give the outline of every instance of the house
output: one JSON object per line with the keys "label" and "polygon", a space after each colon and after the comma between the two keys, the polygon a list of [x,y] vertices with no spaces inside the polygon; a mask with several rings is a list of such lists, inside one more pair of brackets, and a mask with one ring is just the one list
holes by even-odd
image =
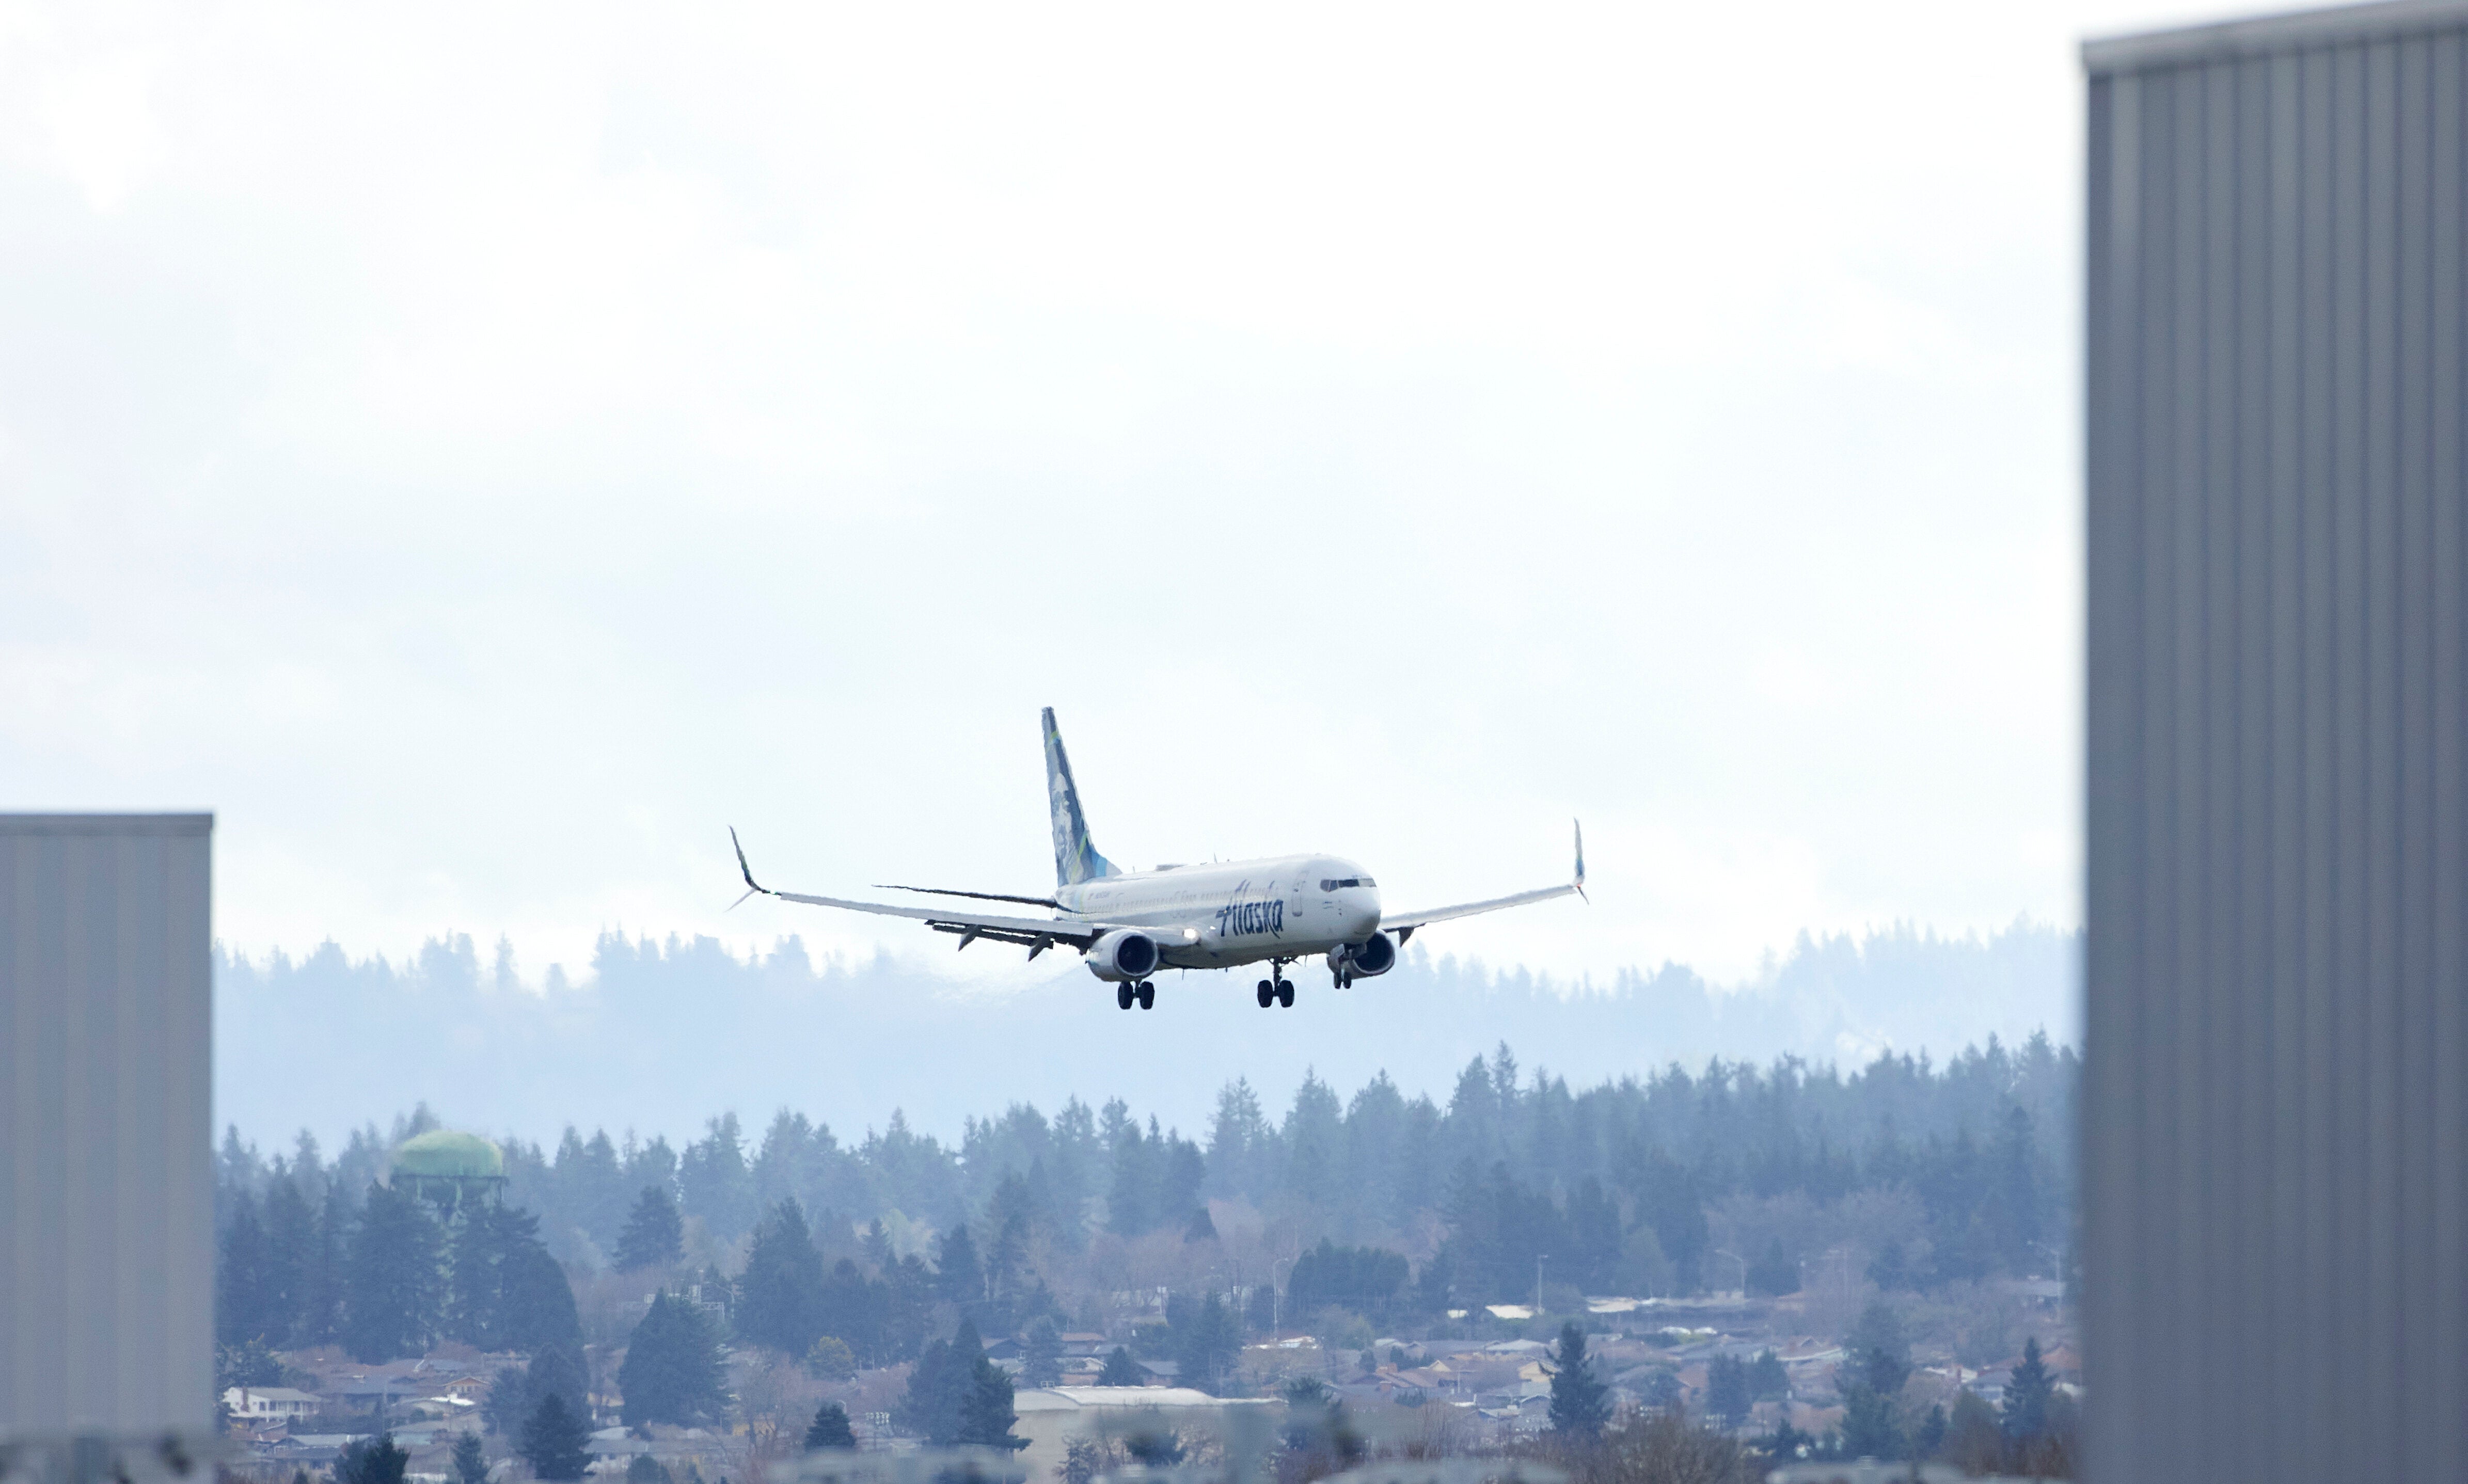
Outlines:
{"label": "house", "polygon": [[276,1387],[231,1387],[222,1392],[222,1404],[234,1419],[254,1424],[279,1420],[286,1422],[315,1412],[321,1404],[316,1396],[291,1388]]}

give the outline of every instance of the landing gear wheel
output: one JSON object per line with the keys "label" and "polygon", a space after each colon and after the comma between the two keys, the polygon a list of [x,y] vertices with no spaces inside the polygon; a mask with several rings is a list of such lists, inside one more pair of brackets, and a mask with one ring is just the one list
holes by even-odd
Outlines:
{"label": "landing gear wheel", "polygon": [[1133,986],[1128,982],[1117,984],[1117,1000],[1119,1009],[1127,1011],[1132,1007],[1135,992]]}
{"label": "landing gear wheel", "polygon": [[1276,986],[1276,997],[1281,1008],[1291,1008],[1294,1001],[1295,991],[1291,981],[1281,981]]}
{"label": "landing gear wheel", "polygon": [[1276,998],[1275,989],[1271,982],[1264,979],[1257,983],[1257,1001],[1260,1008],[1268,1008]]}
{"label": "landing gear wheel", "polygon": [[1154,989],[1152,981],[1141,981],[1137,987],[1137,999],[1140,1009],[1145,1011],[1153,1008],[1154,1000]]}

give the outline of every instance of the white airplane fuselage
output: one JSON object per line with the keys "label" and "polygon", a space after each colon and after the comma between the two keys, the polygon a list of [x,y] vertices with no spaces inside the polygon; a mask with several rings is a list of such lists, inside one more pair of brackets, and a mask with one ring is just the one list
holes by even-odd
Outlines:
{"label": "white airplane fuselage", "polygon": [[1133,925],[1152,930],[1165,967],[1216,970],[1272,959],[1289,961],[1363,944],[1381,928],[1381,902],[1376,882],[1358,864],[1334,856],[1309,855],[1171,867],[1105,877],[1058,889],[1063,919]]}

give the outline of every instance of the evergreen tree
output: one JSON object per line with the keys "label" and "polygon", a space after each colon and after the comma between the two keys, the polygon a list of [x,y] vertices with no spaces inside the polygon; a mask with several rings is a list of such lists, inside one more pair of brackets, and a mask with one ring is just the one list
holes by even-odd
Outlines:
{"label": "evergreen tree", "polygon": [[944,1238],[937,1260],[937,1285],[941,1297],[967,1312],[985,1298],[986,1285],[973,1242],[965,1223],[956,1223]]}
{"label": "evergreen tree", "polygon": [[853,1261],[843,1258],[836,1264],[822,1287],[817,1317],[823,1335],[842,1338],[854,1353],[879,1360],[889,1358],[896,1351],[886,1338],[891,1329],[896,1297],[893,1284],[866,1279]]}
{"label": "evergreen tree", "polygon": [[535,1351],[557,1346],[580,1354],[583,1341],[578,1307],[564,1268],[536,1238],[528,1238],[504,1260],[502,1304],[498,1329],[509,1349]]}
{"label": "evergreen tree", "polygon": [[452,1449],[451,1462],[455,1476],[454,1484],[486,1484],[489,1466],[481,1437],[477,1432],[465,1431],[458,1435]]}
{"label": "evergreen tree", "polygon": [[661,1290],[632,1333],[617,1381],[624,1398],[623,1420],[627,1427],[638,1427],[656,1421],[685,1426],[720,1416],[726,1405],[718,1344],[707,1314],[700,1307]]}
{"label": "evergreen tree", "polygon": [[963,1398],[954,1443],[959,1445],[1017,1450],[1030,1446],[1011,1431],[1017,1421],[1014,1385],[1009,1376],[980,1352],[971,1367],[970,1382]]}
{"label": "evergreen tree", "polygon": [[270,1182],[263,1208],[268,1256],[266,1300],[271,1341],[282,1346],[304,1346],[317,1342],[304,1332],[310,1309],[319,1255],[318,1215],[292,1176],[286,1175]]}
{"label": "evergreen tree", "polygon": [[1944,1406],[1940,1404],[1931,1405],[1913,1440],[1912,1456],[1916,1459],[1925,1460],[1934,1457],[1945,1445],[1951,1422]]}
{"label": "evergreen tree", "polygon": [[902,1426],[926,1437],[930,1445],[944,1448],[959,1442],[976,1383],[978,1363],[984,1359],[982,1345],[973,1324],[964,1318],[952,1339],[928,1341],[912,1369],[906,1390],[894,1414]]}
{"label": "evergreen tree", "polygon": [[2026,1339],[2022,1363],[2016,1366],[2005,1392],[2000,1422],[2002,1434],[2011,1444],[2027,1444],[2048,1431],[2050,1403],[2054,1395],[2054,1378],[2044,1361],[2036,1336]]}
{"label": "evergreen tree", "polygon": [[1026,1267],[1030,1221],[1025,1208],[1025,1183],[1015,1176],[1007,1177],[1005,1189],[996,1191],[999,1199],[1008,1190],[1017,1192],[1008,1203],[1013,1208],[1000,1213],[1000,1222],[994,1226],[995,1238],[984,1263],[988,1295],[999,1302],[1009,1303],[1018,1295]]}
{"label": "evergreen tree", "polygon": [[934,1306],[935,1277],[921,1257],[913,1253],[901,1257],[885,1275],[878,1299],[881,1321],[880,1349],[886,1358],[897,1360],[922,1353]]}
{"label": "evergreen tree", "polygon": [[435,1335],[444,1295],[443,1233],[425,1206],[411,1195],[372,1184],[346,1260],[345,1345],[354,1358],[369,1364],[424,1353]]}
{"label": "evergreen tree", "polygon": [[685,1210],[701,1217],[715,1236],[731,1241],[745,1231],[760,1212],[751,1172],[744,1157],[742,1126],[733,1110],[708,1121],[706,1138],[687,1147],[679,1163],[678,1181]]}
{"label": "evergreen tree", "polygon": [[403,1484],[409,1459],[407,1450],[398,1446],[390,1432],[371,1438],[364,1438],[346,1446],[333,1467],[334,1484]]}
{"label": "evergreen tree", "polygon": [[1752,1405],[1748,1363],[1736,1356],[1716,1356],[1708,1364],[1705,1406],[1708,1413],[1722,1419],[1727,1427],[1736,1427],[1748,1417]]}
{"label": "evergreen tree", "polygon": [[671,1267],[680,1260],[682,1253],[682,1220],[674,1201],[664,1188],[648,1185],[630,1211],[616,1248],[615,1265],[620,1271]]}
{"label": "evergreen tree", "polygon": [[794,1198],[787,1198],[757,1227],[745,1268],[738,1284],[740,1298],[736,1328],[743,1338],[778,1349],[792,1357],[803,1357],[823,1332],[824,1269],[801,1207]]}
{"label": "evergreen tree", "polygon": [[1906,1441],[1894,1418],[1891,1396],[1857,1380],[1842,1387],[1845,1414],[1841,1427],[1841,1447],[1844,1456],[1896,1460],[1903,1456]]}
{"label": "evergreen tree", "polygon": [[1191,1315],[1188,1323],[1175,1338],[1179,1381],[1184,1384],[1215,1395],[1240,1356],[1242,1340],[1236,1317],[1213,1290]]}
{"label": "evergreen tree", "polygon": [[1032,1388],[1051,1387],[1060,1383],[1060,1336],[1054,1320],[1050,1317],[1040,1317],[1027,1332],[1023,1351],[1022,1383]]}
{"label": "evergreen tree", "polygon": [[526,1368],[502,1371],[484,1401],[483,1415],[490,1428],[505,1434],[517,1434],[537,1409],[541,1399],[552,1393],[561,1398],[570,1415],[588,1419],[587,1375],[579,1339],[573,1346],[549,1345],[535,1353]]}
{"label": "evergreen tree", "polygon": [[254,1197],[245,1187],[232,1197],[230,1219],[222,1233],[217,1271],[216,1324],[217,1341],[226,1346],[240,1346],[252,1340],[283,1341],[289,1326],[275,1315],[269,1290],[270,1249]]}
{"label": "evergreen tree", "polygon": [[1881,1300],[1869,1304],[1844,1343],[1851,1379],[1886,1398],[1895,1397],[1901,1390],[1912,1369],[1909,1342],[1901,1318],[1892,1307]]}
{"label": "evergreen tree", "polygon": [[1913,1290],[1920,1287],[1919,1276],[1912,1267],[1904,1244],[1898,1241],[1887,1241],[1865,1268],[1866,1277],[1881,1290],[1890,1291]]}
{"label": "evergreen tree", "polygon": [[804,1447],[808,1451],[828,1449],[854,1449],[857,1446],[847,1411],[842,1403],[827,1402],[820,1405],[805,1436]]}
{"label": "evergreen tree", "polygon": [[1138,1386],[1144,1384],[1144,1374],[1126,1347],[1117,1346],[1108,1357],[1100,1372],[1097,1383],[1102,1386],[1116,1387]]}
{"label": "evergreen tree", "polygon": [[2000,1259],[2013,1272],[2035,1270],[2035,1252],[2044,1231],[2044,1214],[2032,1120],[2025,1109],[2017,1105],[2006,1113],[1993,1155],[1994,1171],[1985,1204],[1990,1231]]}
{"label": "evergreen tree", "polygon": [[481,1414],[486,1430],[507,1436],[514,1435],[533,1408],[528,1377],[523,1368],[508,1368],[498,1372],[482,1400]]}
{"label": "evergreen tree", "polygon": [[1608,1387],[1594,1375],[1584,1333],[1575,1322],[1565,1324],[1549,1370],[1551,1374],[1550,1416],[1553,1429],[1566,1437],[1590,1442],[1598,1438],[1609,1420]]}
{"label": "evergreen tree", "polygon": [[582,1479],[589,1462],[587,1423],[570,1409],[564,1397],[553,1389],[540,1397],[523,1430],[518,1451],[538,1480],[574,1481]]}
{"label": "evergreen tree", "polygon": [[446,1336],[483,1350],[534,1350],[550,1343],[580,1342],[580,1322],[567,1279],[537,1236],[538,1219],[520,1209],[480,1200],[463,1205],[451,1238],[450,1286],[444,1327]]}
{"label": "evergreen tree", "polygon": [[354,1218],[344,1182],[338,1178],[330,1182],[319,1207],[312,1256],[305,1277],[303,1305],[294,1324],[294,1346],[316,1346],[339,1339],[348,1280],[348,1241]]}
{"label": "evergreen tree", "polygon": [[627,1484],[674,1484],[673,1476],[667,1468],[649,1453],[636,1454],[626,1470]]}
{"label": "evergreen tree", "polygon": [[1748,1368],[1748,1386],[1754,1400],[1780,1400],[1788,1398],[1791,1389],[1788,1372],[1773,1349],[1768,1348],[1757,1356]]}

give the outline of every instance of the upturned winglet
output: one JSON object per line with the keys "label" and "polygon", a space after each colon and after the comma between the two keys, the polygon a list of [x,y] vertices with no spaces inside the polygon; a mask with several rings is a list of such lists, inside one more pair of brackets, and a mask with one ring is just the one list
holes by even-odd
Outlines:
{"label": "upturned winglet", "polygon": [[733,902],[728,910],[732,911],[739,905],[755,894],[769,894],[754,880],[743,848],[734,829],[730,827],[732,844],[741,867],[741,871],[748,890]]}

